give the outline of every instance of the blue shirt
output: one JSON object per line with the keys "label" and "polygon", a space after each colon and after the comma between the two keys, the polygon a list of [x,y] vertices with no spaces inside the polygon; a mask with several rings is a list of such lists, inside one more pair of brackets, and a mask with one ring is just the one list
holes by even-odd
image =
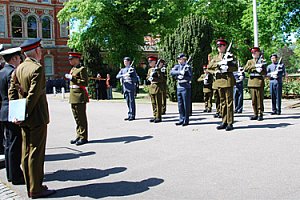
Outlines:
{"label": "blue shirt", "polygon": [[[130,92],[134,91],[136,87],[135,85],[138,81],[138,79],[136,71],[134,68],[134,67],[127,66],[127,67],[122,68],[119,72],[116,77],[117,79],[121,79],[124,91],[128,91]],[[123,76],[128,73],[130,68],[134,69],[133,70],[130,74],[129,76]]]}
{"label": "blue shirt", "polygon": [[[273,63],[269,65],[268,64],[267,71],[267,76],[270,77],[270,81],[275,81],[282,82],[282,77],[285,76],[286,72],[285,70],[285,66],[283,64],[279,65],[277,64],[279,63]],[[276,71],[277,69],[278,71],[277,78],[275,78],[271,77],[271,73]]]}
{"label": "blue shirt", "polygon": [[186,64],[180,65],[181,64],[177,64],[171,69],[170,74],[171,76],[175,77],[178,81],[177,87],[180,88],[191,88],[191,86],[190,82],[192,79],[192,69],[189,65],[188,70],[189,71],[185,71],[183,76],[180,72],[184,69],[184,68]]}

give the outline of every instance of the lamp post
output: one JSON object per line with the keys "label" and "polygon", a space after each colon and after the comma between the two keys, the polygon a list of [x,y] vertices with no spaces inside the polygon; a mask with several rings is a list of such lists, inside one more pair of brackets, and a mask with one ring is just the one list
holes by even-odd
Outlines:
{"label": "lamp post", "polygon": [[258,47],[258,29],[257,14],[257,7],[256,0],[253,0],[253,13],[254,29],[254,46],[257,47]]}

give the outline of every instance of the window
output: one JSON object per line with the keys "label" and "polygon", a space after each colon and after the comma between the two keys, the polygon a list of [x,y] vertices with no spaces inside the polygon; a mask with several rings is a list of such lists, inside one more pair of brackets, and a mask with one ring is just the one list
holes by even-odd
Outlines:
{"label": "window", "polygon": [[60,24],[60,37],[64,38],[68,37],[68,31],[67,26],[68,28],[68,23],[62,23],[64,24]]}
{"label": "window", "polygon": [[0,37],[5,37],[5,19],[3,15],[0,15]]}
{"label": "window", "polygon": [[22,21],[21,17],[18,15],[14,15],[12,18],[12,36],[15,37],[22,37],[23,34]]}
{"label": "window", "polygon": [[53,57],[51,56],[45,56],[44,59],[45,70],[45,74],[46,76],[53,75]]}
{"label": "window", "polygon": [[49,3],[50,0],[42,0],[43,3]]}
{"label": "window", "polygon": [[51,22],[49,17],[43,17],[42,20],[42,38],[51,38]]}
{"label": "window", "polygon": [[28,38],[37,38],[37,21],[35,17],[34,16],[30,16],[29,15],[27,24],[28,34]]}

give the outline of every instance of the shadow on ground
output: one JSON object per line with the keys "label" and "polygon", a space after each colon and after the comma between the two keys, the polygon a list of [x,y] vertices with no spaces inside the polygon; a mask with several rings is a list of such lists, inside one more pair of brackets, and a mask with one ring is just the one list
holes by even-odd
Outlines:
{"label": "shadow on ground", "polygon": [[113,167],[115,168],[106,169],[104,170],[92,168],[85,168],[74,170],[59,170],[53,173],[49,173],[45,174],[45,182],[54,181],[84,181],[98,179],[114,174],[120,173],[125,171],[128,168],[122,167]]}
{"label": "shadow on ground", "polygon": [[120,142],[120,143],[124,142],[124,144],[145,140],[153,138],[153,136],[141,136],[143,137],[137,136],[123,136],[125,137],[120,137],[112,138],[97,140],[90,140],[89,143],[116,143]]}
{"label": "shadow on ground", "polygon": [[164,180],[159,178],[151,178],[144,180],[135,182],[131,181],[123,181],[108,183],[99,183],[84,185],[60,189],[56,190],[57,193],[49,197],[50,198],[66,197],[75,196],[85,197],[97,199],[101,198],[110,197],[120,197],[138,194],[141,193],[148,191],[150,188],[158,185],[164,182]]}
{"label": "shadow on ground", "polygon": [[45,161],[58,161],[67,160],[76,159],[81,157],[88,156],[96,154],[95,152],[81,152],[79,153],[70,153],[54,154],[47,154],[45,157]]}
{"label": "shadow on ground", "polygon": [[286,123],[279,123],[277,124],[263,124],[255,125],[239,126],[238,126],[233,129],[245,129],[254,128],[252,129],[259,128],[283,128],[291,125],[295,125],[294,124]]}

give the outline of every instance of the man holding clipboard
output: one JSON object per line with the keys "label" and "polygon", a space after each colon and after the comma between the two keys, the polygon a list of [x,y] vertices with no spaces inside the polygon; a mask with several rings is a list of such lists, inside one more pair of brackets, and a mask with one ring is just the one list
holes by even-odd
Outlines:
{"label": "man holding clipboard", "polygon": [[49,190],[46,186],[42,185],[44,176],[44,164],[47,130],[47,125],[49,122],[49,116],[48,105],[46,97],[46,92],[45,69],[40,63],[42,56],[41,45],[41,41],[40,37],[35,39],[29,39],[23,42],[21,48],[27,58],[18,67],[15,74],[12,78],[9,93],[10,100],[15,99],[16,91],[18,91],[19,98],[26,98],[26,113],[25,120],[20,123],[22,131],[22,141],[23,145],[22,154],[22,164],[28,195],[31,199],[46,197],[56,192],[53,190]]}

